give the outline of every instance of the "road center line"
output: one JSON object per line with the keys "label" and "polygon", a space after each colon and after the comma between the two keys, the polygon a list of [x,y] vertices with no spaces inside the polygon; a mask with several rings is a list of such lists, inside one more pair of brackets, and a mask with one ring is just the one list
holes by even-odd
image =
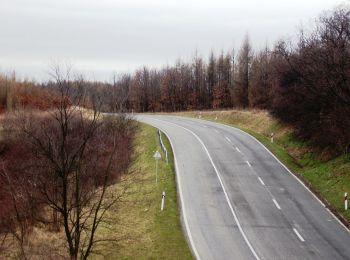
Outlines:
{"label": "road center line", "polygon": [[231,143],[231,140],[227,137],[225,137],[227,141]]}
{"label": "road center line", "polygon": [[281,210],[281,208],[275,199],[273,199],[273,201],[276,207],[280,210]]}
{"label": "road center line", "polygon": [[238,147],[235,147],[236,150],[240,153],[242,153]]}
{"label": "road center line", "polygon": [[298,237],[302,242],[305,242],[304,238],[302,237],[296,228],[293,228],[293,230]]}
{"label": "road center line", "polygon": [[224,195],[234,219],[243,238],[253,255],[256,260],[260,260],[260,258],[257,254],[247,237],[239,221],[235,211],[234,210],[232,204],[230,200],[227,192],[225,188],[219,172],[207,148],[203,142],[198,135],[189,129],[186,128],[182,126],[168,121],[164,121],[159,119],[156,119],[156,120],[165,122],[169,124],[172,124],[185,130],[192,134],[199,142],[201,144],[205,151],[215,171],[218,178],[220,184],[223,190]]}

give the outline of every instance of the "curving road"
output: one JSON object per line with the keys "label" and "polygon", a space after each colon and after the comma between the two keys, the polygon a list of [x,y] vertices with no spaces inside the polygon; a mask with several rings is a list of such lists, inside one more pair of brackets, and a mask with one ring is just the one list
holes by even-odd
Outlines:
{"label": "curving road", "polygon": [[181,202],[181,212],[184,227],[192,250],[197,259],[350,259],[350,233],[298,179],[293,175],[262,145],[255,139],[242,131],[225,125],[202,120],[171,116],[137,115],[137,119],[160,129],[169,136],[175,156],[178,189]]}

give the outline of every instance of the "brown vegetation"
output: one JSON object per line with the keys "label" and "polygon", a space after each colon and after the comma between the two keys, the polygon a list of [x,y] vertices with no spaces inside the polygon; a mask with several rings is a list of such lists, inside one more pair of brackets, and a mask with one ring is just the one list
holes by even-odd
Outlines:
{"label": "brown vegetation", "polygon": [[46,110],[52,108],[57,107],[59,100],[57,93],[49,89],[43,85],[38,84],[27,80],[21,81],[17,80],[15,74],[13,74],[10,76],[0,74],[0,113],[7,111],[11,111],[17,108],[35,108],[41,110]]}
{"label": "brown vegetation", "polygon": [[[56,90],[50,90],[58,95],[56,107],[44,113],[26,110],[19,110],[6,116],[1,123],[4,127],[0,164],[0,202],[2,206],[0,212],[0,236],[3,242],[0,246],[13,248],[9,243],[13,241],[19,250],[14,252],[16,257],[25,258],[38,254],[31,246],[28,235],[33,232],[35,225],[43,224],[58,232],[62,231],[65,237],[67,252],[71,259],[85,259],[93,252],[95,244],[99,242],[95,238],[95,232],[104,219],[104,212],[118,200],[118,195],[112,199],[105,200],[109,185],[119,180],[121,175],[126,171],[131,159],[131,143],[134,131],[130,120],[124,116],[119,115],[111,116],[102,116],[99,111],[98,98],[93,104],[93,109],[88,118],[77,106],[84,104],[86,97],[83,92],[77,90],[72,82],[56,77]],[[108,194],[109,198],[116,195]]]}

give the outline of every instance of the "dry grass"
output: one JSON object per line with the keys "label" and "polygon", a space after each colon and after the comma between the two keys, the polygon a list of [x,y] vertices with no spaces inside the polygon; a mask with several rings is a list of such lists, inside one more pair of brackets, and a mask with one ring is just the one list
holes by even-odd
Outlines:
{"label": "dry grass", "polygon": [[[43,225],[38,225],[33,227],[32,227],[29,234],[24,242],[23,247],[26,257],[33,260],[38,259],[68,259],[68,255],[66,250],[64,236],[63,232],[53,232]],[[9,235],[4,242],[3,246],[3,250],[0,250],[0,259],[21,259],[19,243],[13,236]]]}
{"label": "dry grass", "polygon": [[263,135],[267,137],[272,133],[274,133],[275,139],[279,139],[285,135],[292,133],[291,129],[277,122],[267,111],[261,110],[241,110],[237,109],[235,110],[209,111],[195,111],[187,112],[173,113],[176,115],[187,116],[205,119],[219,122],[223,123],[237,126],[241,128],[248,129],[255,132]]}
{"label": "dry grass", "polygon": [[[117,241],[112,241],[102,244],[98,251],[103,255],[96,255],[95,259],[191,259],[192,257],[182,232],[179,216],[176,191],[175,177],[172,158],[171,158],[168,166],[164,160],[159,161],[158,184],[155,183],[155,162],[152,156],[157,149],[160,151],[159,143],[157,137],[156,129],[146,125],[142,125],[135,141],[135,160],[128,174],[122,183],[115,185],[113,189],[127,190],[121,202],[117,204],[107,212],[108,224],[99,230],[98,238],[102,238],[110,236],[111,232],[115,232],[118,237]],[[164,189],[166,193],[166,206],[163,212],[160,211],[160,203],[161,193]],[[169,142],[165,139],[165,144],[170,152],[171,150]]]}

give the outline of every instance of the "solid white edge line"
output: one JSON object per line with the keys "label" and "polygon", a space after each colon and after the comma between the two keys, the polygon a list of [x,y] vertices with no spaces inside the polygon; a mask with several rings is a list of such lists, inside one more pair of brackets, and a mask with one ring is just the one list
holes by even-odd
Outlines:
{"label": "solid white edge line", "polygon": [[294,233],[296,234],[299,239],[303,242],[305,242],[304,238],[303,238],[296,228],[293,228]]}
{"label": "solid white edge line", "polygon": [[168,123],[168,124],[172,124],[181,128],[191,133],[201,144],[206,152],[209,159],[214,169],[219,180],[221,186],[223,190],[225,197],[230,209],[233,216],[236,222],[242,236],[247,245],[255,258],[255,259],[260,260],[260,259],[247,237],[242,227],[234,210],[222,181],[220,174],[215,165],[210,154],[202,140],[199,137],[199,136],[189,129],[186,128],[180,125],[170,122],[158,119],[154,119],[156,120]]}
{"label": "solid white edge line", "polygon": [[189,239],[192,250],[197,260],[201,260],[201,259],[194,243],[191,231],[190,230],[189,225],[187,219],[185,204],[183,197],[183,193],[182,190],[180,173],[176,156],[173,143],[171,139],[168,134],[164,131],[162,130],[163,132],[167,137],[169,141],[172,148],[173,155],[174,159],[176,176],[177,181],[177,185],[180,197],[180,207],[182,211],[182,214],[184,222],[187,235]]}
{"label": "solid white edge line", "polygon": [[274,203],[277,208],[277,209],[281,210],[281,208],[278,203],[275,199],[272,199]]}
{"label": "solid white edge line", "polygon": [[262,185],[265,186],[265,184],[261,178],[259,176],[258,178],[259,180]]}

